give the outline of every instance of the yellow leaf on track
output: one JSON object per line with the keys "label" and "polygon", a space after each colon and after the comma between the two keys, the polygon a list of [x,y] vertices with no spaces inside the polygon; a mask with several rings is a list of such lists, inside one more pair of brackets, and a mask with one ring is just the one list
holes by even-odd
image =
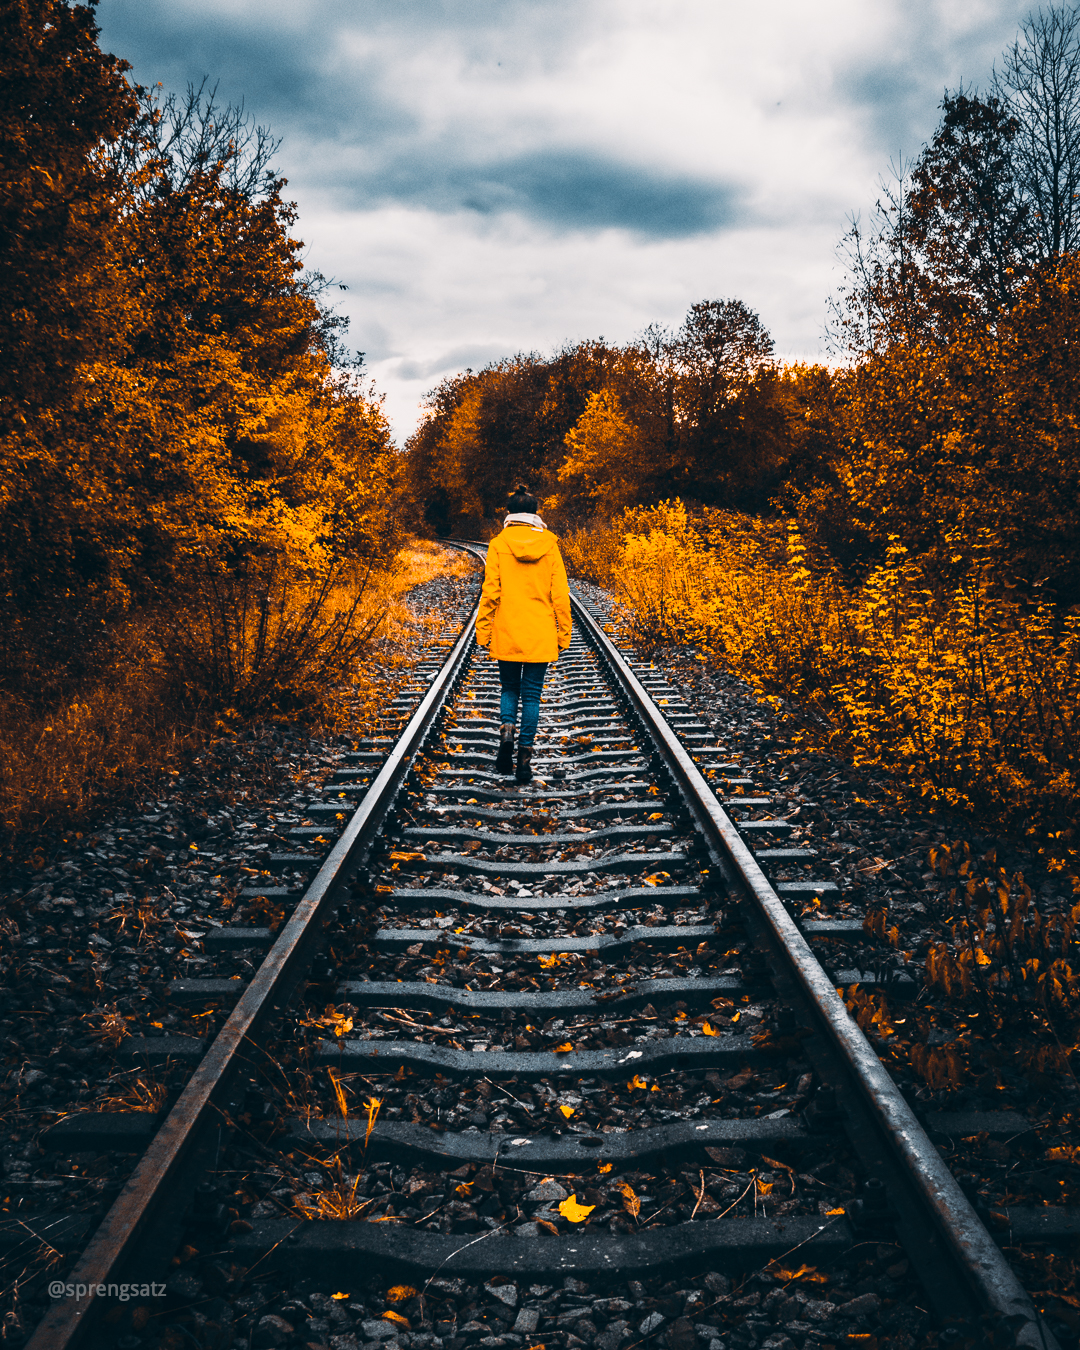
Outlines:
{"label": "yellow leaf on track", "polygon": [[406,1285],[392,1286],[388,1291],[386,1297],[389,1302],[394,1303],[401,1303],[418,1296],[418,1291],[413,1287]]}
{"label": "yellow leaf on track", "polygon": [[573,1108],[565,1104],[561,1104],[559,1107],[560,1112],[568,1119],[575,1114],[574,1108]]}
{"label": "yellow leaf on track", "polygon": [[596,1207],[578,1204],[575,1193],[567,1199],[561,1202],[558,1207],[560,1214],[572,1223],[582,1223]]}
{"label": "yellow leaf on track", "polygon": [[635,1074],[632,1080],[628,1081],[627,1086],[628,1090],[639,1089],[647,1089],[648,1085],[646,1081],[640,1077],[640,1075]]}
{"label": "yellow leaf on track", "polygon": [[663,819],[663,812],[654,812],[647,817],[647,821],[658,821]]}
{"label": "yellow leaf on track", "polygon": [[644,878],[644,884],[650,886],[654,887],[663,885],[666,880],[670,880],[670,874],[663,872],[659,872]]}
{"label": "yellow leaf on track", "polygon": [[402,1326],[406,1329],[410,1329],[410,1325],[407,1319],[400,1314],[392,1310],[387,1310],[382,1315],[382,1320],[387,1320]]}
{"label": "yellow leaf on track", "polygon": [[609,1162],[605,1163],[598,1163],[598,1172],[605,1174],[613,1170],[613,1163]]}
{"label": "yellow leaf on track", "polygon": [[712,1036],[714,1037],[718,1034],[708,1021],[702,1024],[702,1033],[706,1036]]}
{"label": "yellow leaf on track", "polygon": [[828,1277],[813,1266],[801,1265],[795,1269],[777,1268],[770,1272],[784,1281],[800,1280],[810,1283],[828,1283]]}
{"label": "yellow leaf on track", "polygon": [[409,851],[392,851],[389,855],[390,859],[394,861],[426,861],[426,856],[423,852]]}
{"label": "yellow leaf on track", "polygon": [[347,1299],[352,1296],[348,1293],[342,1292],[337,1292],[331,1296],[332,1300],[338,1301]]}
{"label": "yellow leaf on track", "polygon": [[566,1042],[555,1047],[555,1053],[567,1053],[573,1051],[573,1044],[569,1042]]}

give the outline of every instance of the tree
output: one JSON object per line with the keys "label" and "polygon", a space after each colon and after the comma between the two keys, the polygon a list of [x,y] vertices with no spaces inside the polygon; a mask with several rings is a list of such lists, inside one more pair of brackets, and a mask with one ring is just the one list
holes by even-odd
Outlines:
{"label": "tree", "polygon": [[942,119],[930,144],[924,148],[912,172],[908,221],[916,283],[934,335],[939,341],[949,336],[963,319],[972,318],[992,326],[1011,311],[1034,258],[1032,213],[1017,174],[1016,140],[1020,124],[1000,98],[965,94],[962,88],[955,94],[946,93],[941,103]]}
{"label": "tree", "polygon": [[1003,57],[1001,68],[995,72],[995,90],[1017,123],[1016,150],[1020,183],[1032,207],[1032,223],[1040,260],[1051,263],[1080,247],[1080,8],[1052,3],[1045,11],[1041,8],[1021,25],[1020,35]]}
{"label": "tree", "polygon": [[833,310],[833,342],[853,356],[882,352],[893,346],[948,342],[963,324],[972,320],[993,328],[1012,308],[1036,258],[1031,209],[1019,177],[1015,146],[1020,124],[1000,99],[961,91],[943,96],[939,127],[914,164],[893,166],[891,180],[883,180],[869,228],[854,220],[840,247],[849,282]]}
{"label": "tree", "polygon": [[567,455],[557,474],[561,492],[552,505],[564,515],[584,515],[599,508],[609,513],[638,503],[642,487],[642,472],[635,453],[638,443],[637,429],[626,419],[616,394],[606,389],[590,395],[582,416],[565,437]]}
{"label": "tree", "polygon": [[110,280],[115,233],[117,180],[97,154],[98,147],[120,137],[136,115],[136,101],[123,76],[128,65],[99,51],[92,5],[70,5],[61,0],[9,0],[0,9],[0,295],[0,438],[34,442],[30,454],[46,454],[70,415],[74,369],[80,361],[112,348],[122,302]]}

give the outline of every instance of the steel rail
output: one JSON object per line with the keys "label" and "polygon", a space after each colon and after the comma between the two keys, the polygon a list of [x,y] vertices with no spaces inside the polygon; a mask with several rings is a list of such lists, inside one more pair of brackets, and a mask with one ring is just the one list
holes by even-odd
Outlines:
{"label": "steel rail", "polygon": [[[1014,1343],[1028,1350],[1056,1350],[1057,1344],[1016,1275],[973,1208],[866,1037],[847,1011],[833,984],[702,773],[628,663],[571,586],[572,611],[585,637],[607,666],[693,814],[709,848],[711,859],[729,886],[743,892],[765,924],[794,981],[847,1070],[847,1074],[922,1209],[924,1221],[940,1236],[954,1273],[977,1311],[1012,1327]],[[481,557],[481,546],[470,543],[463,549]]]}
{"label": "steel rail", "polygon": [[332,909],[355,866],[363,861],[412,765],[466,666],[475,638],[475,606],[451,651],[377,775],[266,956],[76,1264],[63,1283],[86,1290],[81,1296],[58,1301],[36,1327],[24,1350],[72,1350],[84,1343],[97,1322],[102,1300],[98,1291],[107,1289],[132,1256],[141,1237],[149,1232],[170,1190],[207,1126],[218,1125],[229,1088],[270,1015],[286,1001],[317,948],[324,918]]}

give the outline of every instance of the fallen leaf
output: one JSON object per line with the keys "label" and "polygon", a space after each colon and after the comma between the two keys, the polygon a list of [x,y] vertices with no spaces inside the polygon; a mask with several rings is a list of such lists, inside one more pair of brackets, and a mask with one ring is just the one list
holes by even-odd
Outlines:
{"label": "fallen leaf", "polygon": [[407,1319],[400,1314],[392,1310],[387,1310],[382,1315],[382,1320],[387,1320],[402,1326],[407,1330],[411,1329]]}
{"label": "fallen leaf", "polygon": [[826,1216],[830,1217],[844,1215],[847,1211],[843,1208],[834,1208],[826,1211]]}
{"label": "fallen leaf", "polygon": [[713,1028],[709,1022],[704,1022],[702,1025],[702,1035],[714,1037],[718,1035],[717,1031]]}
{"label": "fallen leaf", "polygon": [[574,1108],[562,1103],[559,1107],[560,1112],[568,1119],[575,1114]]}
{"label": "fallen leaf", "polygon": [[390,1288],[387,1292],[386,1299],[392,1303],[401,1303],[418,1296],[418,1291],[413,1287],[406,1285],[398,1285]]}
{"label": "fallen leaf", "polygon": [[555,1047],[555,1053],[567,1053],[573,1051],[573,1044],[569,1042],[565,1042]]}
{"label": "fallen leaf", "polygon": [[619,1188],[622,1195],[623,1208],[635,1219],[639,1217],[642,1202],[628,1183],[622,1182]]}
{"label": "fallen leaf", "polygon": [[644,878],[644,884],[650,886],[654,887],[662,885],[665,880],[670,880],[670,874],[663,872],[658,872]]}
{"label": "fallen leaf", "polygon": [[559,1236],[559,1231],[553,1223],[537,1218],[536,1222],[539,1229],[556,1236]]}
{"label": "fallen leaf", "polygon": [[423,852],[409,851],[392,851],[389,855],[390,860],[395,861],[427,861],[426,856]]}
{"label": "fallen leaf", "polygon": [[650,814],[647,818],[649,822],[663,820],[663,812],[655,812]]}
{"label": "fallen leaf", "polygon": [[628,1090],[639,1089],[647,1089],[648,1085],[646,1081],[640,1077],[640,1075],[635,1074],[632,1080],[628,1081],[627,1086]]}
{"label": "fallen leaf", "polygon": [[802,1265],[796,1269],[777,1268],[771,1272],[777,1277],[786,1281],[800,1280],[810,1283],[828,1283],[828,1276],[812,1266]]}
{"label": "fallen leaf", "polygon": [[607,1173],[613,1170],[613,1163],[608,1162],[606,1163],[598,1163],[598,1172],[603,1173]]}
{"label": "fallen leaf", "polygon": [[332,1300],[339,1301],[347,1299],[352,1296],[348,1293],[342,1292],[338,1292],[331,1296]]}
{"label": "fallen leaf", "polygon": [[558,1209],[562,1216],[572,1223],[582,1223],[596,1207],[578,1204],[575,1193],[559,1204]]}

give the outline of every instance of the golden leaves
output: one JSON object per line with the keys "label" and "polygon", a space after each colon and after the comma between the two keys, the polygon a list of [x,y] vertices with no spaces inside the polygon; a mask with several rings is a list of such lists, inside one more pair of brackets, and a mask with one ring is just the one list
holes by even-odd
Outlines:
{"label": "golden leaves", "polygon": [[[770,1268],[769,1273],[786,1282],[798,1282],[818,1284],[825,1284],[829,1283],[829,1277],[815,1267],[803,1264],[795,1268],[791,1269],[780,1266]],[[845,1213],[841,1211],[830,1211],[830,1213]]]}
{"label": "golden leaves", "polygon": [[572,960],[572,953],[552,953],[549,955],[539,955],[537,959],[542,969],[553,969],[562,962]]}
{"label": "golden leaves", "polygon": [[596,1206],[584,1205],[577,1202],[576,1193],[559,1203],[558,1208],[559,1213],[570,1222],[576,1224],[583,1222],[594,1210]]}
{"label": "golden leaves", "polygon": [[326,1011],[323,1017],[316,1019],[314,1024],[332,1028],[336,1038],[340,1038],[353,1030],[354,1024],[353,1017],[349,1013],[336,1011],[331,1005]]}
{"label": "golden leaves", "polygon": [[419,1291],[411,1286],[405,1285],[399,1285],[391,1287],[387,1292],[386,1297],[388,1302],[395,1303],[402,1303],[407,1301],[412,1298],[418,1297]]}

